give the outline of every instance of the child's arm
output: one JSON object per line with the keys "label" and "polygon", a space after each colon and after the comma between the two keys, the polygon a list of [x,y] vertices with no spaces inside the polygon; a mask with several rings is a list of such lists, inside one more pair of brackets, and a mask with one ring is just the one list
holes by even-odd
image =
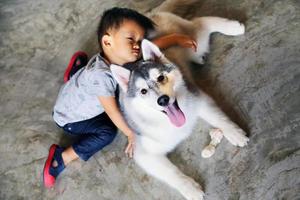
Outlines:
{"label": "child's arm", "polygon": [[175,33],[167,35],[163,36],[162,36],[153,40],[152,42],[157,45],[160,49],[165,49],[172,46],[177,45],[187,48],[192,48],[195,52],[197,48],[197,42],[187,35]]}
{"label": "child's arm", "polygon": [[99,96],[98,98],[105,111],[112,121],[128,138],[128,144],[126,148],[125,152],[131,159],[133,155],[134,142],[135,142],[134,132],[129,128],[122,115],[117,105],[117,103],[115,97],[113,97]]}

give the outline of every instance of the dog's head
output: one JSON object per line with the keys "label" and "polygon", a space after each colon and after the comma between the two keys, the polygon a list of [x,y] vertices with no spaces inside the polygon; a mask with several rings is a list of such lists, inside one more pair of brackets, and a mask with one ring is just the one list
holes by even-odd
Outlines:
{"label": "dog's head", "polygon": [[143,40],[142,43],[143,60],[138,62],[125,64],[123,67],[115,65],[111,65],[111,70],[114,77],[117,81],[120,87],[125,94],[125,98],[132,98],[131,100],[140,106],[150,108],[154,111],[163,113],[168,117],[172,124],[178,127],[182,126],[185,122],[185,117],[178,104],[177,99],[178,91],[184,83],[181,74],[175,65],[168,61],[156,45],[147,40]]}

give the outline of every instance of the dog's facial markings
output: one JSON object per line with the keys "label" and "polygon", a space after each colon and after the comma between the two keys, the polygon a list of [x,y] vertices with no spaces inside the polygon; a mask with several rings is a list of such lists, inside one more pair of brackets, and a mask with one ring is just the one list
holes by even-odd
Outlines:
{"label": "dog's facial markings", "polygon": [[148,92],[149,87],[148,86],[146,82],[141,78],[137,78],[135,82],[135,87],[139,89],[138,90],[142,95],[146,95]]}
{"label": "dog's facial markings", "polygon": [[152,61],[141,61],[135,67],[131,74],[131,79],[129,88],[128,92],[129,92],[128,96],[141,96],[143,97],[147,95],[148,101],[150,97],[155,102],[157,102],[157,98],[162,95],[166,95],[170,97],[172,103],[175,99],[173,70],[174,72],[174,65],[171,64],[167,65],[160,63],[156,63]]}
{"label": "dog's facial markings", "polygon": [[[157,111],[164,113],[169,119],[171,123],[177,127],[183,126],[185,123],[185,116],[183,112],[178,105],[177,100],[175,93],[176,69],[175,65],[169,63],[165,63],[160,60],[163,56],[158,48],[154,48],[151,44],[145,43],[147,48],[145,52],[148,60],[144,61],[140,61],[135,63],[129,63],[128,66],[131,70],[129,85],[127,93],[127,97],[134,97],[133,101],[142,106],[155,109]],[[156,55],[161,54],[160,57]],[[152,54],[156,54],[153,56]],[[158,58],[159,60],[155,59]]]}
{"label": "dog's facial markings", "polygon": [[165,71],[161,70],[160,71],[156,68],[154,68],[150,70],[149,73],[149,77],[155,82],[159,84],[165,84],[167,81],[167,77],[166,75],[167,71],[163,70]]}
{"label": "dog's facial markings", "polygon": [[149,75],[150,79],[154,80],[158,79],[157,78],[160,74],[159,70],[157,68],[153,68],[149,70]]}
{"label": "dog's facial markings", "polygon": [[157,81],[157,82],[162,83],[166,80],[166,79],[165,75],[162,74],[158,76]]}
{"label": "dog's facial markings", "polygon": [[148,88],[148,86],[145,81],[146,80],[144,80],[141,78],[137,78],[135,82],[135,86],[138,88]]}
{"label": "dog's facial markings", "polygon": [[[175,85],[177,78],[178,78],[176,74],[177,68],[173,63],[169,62],[163,62],[155,60],[151,60],[141,61],[143,60],[133,63],[128,63],[125,67],[131,70],[131,74],[127,94],[126,92],[127,97],[135,98],[139,104],[144,104],[144,106],[151,107],[158,111],[165,113],[176,126],[182,125],[184,122],[184,115],[176,105],[176,101],[175,90],[179,87]],[[165,104],[159,103],[159,98],[163,96],[168,98],[168,102],[164,103]]]}

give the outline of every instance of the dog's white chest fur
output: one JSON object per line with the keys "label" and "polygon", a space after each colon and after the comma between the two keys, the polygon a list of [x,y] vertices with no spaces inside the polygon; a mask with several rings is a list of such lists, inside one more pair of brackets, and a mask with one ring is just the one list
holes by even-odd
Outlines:
{"label": "dog's white chest fur", "polygon": [[[178,103],[186,118],[186,122],[182,127],[177,127],[172,124],[169,119],[164,113],[156,111],[150,110],[137,110],[131,108],[133,106],[125,106],[130,109],[126,110],[126,112],[129,117],[134,123],[135,127],[133,127],[138,133],[137,139],[137,143],[140,143],[142,147],[147,151],[153,153],[157,153],[164,154],[171,151],[183,140],[190,135],[198,119],[197,112],[194,99],[197,97],[186,91],[184,91],[188,94],[178,98]],[[147,118],[145,118],[145,113],[147,113]]]}

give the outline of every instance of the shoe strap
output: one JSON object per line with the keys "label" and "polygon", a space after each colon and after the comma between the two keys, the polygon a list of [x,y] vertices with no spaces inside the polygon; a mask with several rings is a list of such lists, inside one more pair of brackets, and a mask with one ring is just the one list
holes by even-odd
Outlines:
{"label": "shoe strap", "polygon": [[62,157],[62,153],[64,150],[65,149],[61,147],[57,147],[54,154],[54,158],[57,162],[59,167],[60,166],[63,165],[61,166],[65,167],[64,162]]}
{"label": "shoe strap", "polygon": [[62,153],[64,149],[61,147],[57,147],[54,154],[53,160],[57,160],[56,161],[58,165],[55,167],[52,166],[52,163],[49,170],[50,174],[54,176],[55,177],[56,177],[63,171],[65,167],[62,156]]}

